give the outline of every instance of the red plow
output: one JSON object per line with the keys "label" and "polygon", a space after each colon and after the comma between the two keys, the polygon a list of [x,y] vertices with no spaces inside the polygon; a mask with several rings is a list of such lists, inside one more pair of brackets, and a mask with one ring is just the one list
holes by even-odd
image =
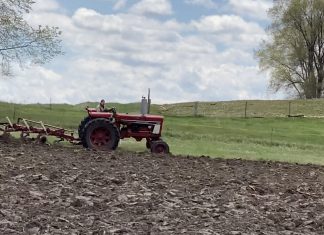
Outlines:
{"label": "red plow", "polygon": [[[44,143],[47,141],[47,136],[52,136],[58,138],[57,142],[63,141],[65,140],[71,143],[76,144],[80,144],[80,140],[77,136],[76,138],[74,132],[75,131],[67,129],[51,125],[46,124],[41,121],[36,121],[23,118],[18,118],[17,122],[14,123],[6,116],[7,122],[0,123],[0,136],[8,137],[10,133],[20,133],[20,137],[23,139],[29,138],[38,140],[39,142]],[[32,137],[35,136],[37,137]]]}

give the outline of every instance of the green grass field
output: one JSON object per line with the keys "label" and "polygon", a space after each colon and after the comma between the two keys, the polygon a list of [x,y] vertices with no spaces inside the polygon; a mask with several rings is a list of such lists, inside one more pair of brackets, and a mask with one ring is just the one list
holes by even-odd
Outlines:
{"label": "green grass field", "polygon": [[304,163],[324,164],[323,152],[324,148],[323,144],[324,138],[324,119],[309,119],[267,118],[262,119],[224,118],[208,118],[204,117],[196,118],[190,118],[170,117],[166,119],[166,129],[165,136],[175,153],[193,155],[201,155],[216,156],[226,158],[239,158],[265,160],[275,160]]}
{"label": "green grass field", "polygon": [[[241,108],[245,101],[232,102],[206,103],[199,103],[198,109],[204,110],[203,117],[201,112],[197,117],[191,117],[194,103],[167,105],[155,105],[151,108],[153,113],[165,115],[165,124],[162,137],[169,143],[172,154],[180,155],[207,156],[229,158],[238,158],[262,160],[273,160],[304,163],[324,164],[323,152],[324,148],[324,118],[286,118],[284,114],[288,109],[288,101],[248,101],[248,105],[258,108],[258,115],[266,118],[241,118],[245,110]],[[23,105],[0,103],[0,121],[4,121],[4,117],[8,116],[12,119],[19,117],[43,121],[50,124],[76,129],[80,121],[86,114],[83,108],[87,105],[94,107],[95,103],[86,103],[72,106],[63,104],[45,105]],[[291,112],[294,106],[295,113],[290,114],[303,114],[307,116],[323,116],[324,100],[312,100],[310,101],[293,101],[291,105]],[[146,151],[144,141],[139,143],[131,140],[121,141],[120,151],[126,150],[135,151]],[[139,108],[139,103],[131,104],[111,104],[121,112],[136,113]],[[227,107],[219,111],[218,107]],[[226,108],[231,115],[225,113]],[[247,116],[253,116],[250,111]]]}

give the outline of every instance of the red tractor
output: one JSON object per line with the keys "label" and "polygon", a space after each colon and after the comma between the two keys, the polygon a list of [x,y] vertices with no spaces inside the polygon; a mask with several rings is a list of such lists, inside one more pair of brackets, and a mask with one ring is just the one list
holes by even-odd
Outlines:
{"label": "red tractor", "polygon": [[152,115],[144,114],[135,115],[116,113],[115,109],[111,112],[97,112],[96,109],[87,108],[88,115],[80,124],[78,130],[80,140],[84,147],[92,149],[109,150],[115,150],[119,143],[120,139],[129,138],[133,138],[137,141],[141,141],[142,139],[146,139],[146,147],[154,153],[169,153],[169,147],[167,143],[161,139],[161,133],[164,119],[163,116]]}

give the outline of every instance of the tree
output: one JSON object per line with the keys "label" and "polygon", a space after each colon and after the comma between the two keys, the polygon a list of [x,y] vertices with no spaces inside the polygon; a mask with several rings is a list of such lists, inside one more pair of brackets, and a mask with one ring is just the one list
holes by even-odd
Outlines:
{"label": "tree", "polygon": [[270,87],[276,91],[283,89],[297,93],[298,97],[309,99],[322,97],[324,85],[323,83],[324,77],[324,0],[274,0],[274,6],[269,10],[269,14],[272,20],[272,23],[269,28],[268,32],[270,36],[269,40],[263,41],[259,49],[256,53],[261,69],[271,71]]}
{"label": "tree", "polygon": [[57,55],[62,53],[60,42],[61,44],[60,35],[61,33],[57,27],[41,26],[35,28],[29,25],[23,18],[24,15],[29,13],[32,9],[32,4],[35,3],[31,0],[0,0],[0,61],[1,73],[4,75],[10,75],[11,71],[11,65],[14,63],[18,63],[21,67],[31,63],[38,64],[42,64],[48,62]]}

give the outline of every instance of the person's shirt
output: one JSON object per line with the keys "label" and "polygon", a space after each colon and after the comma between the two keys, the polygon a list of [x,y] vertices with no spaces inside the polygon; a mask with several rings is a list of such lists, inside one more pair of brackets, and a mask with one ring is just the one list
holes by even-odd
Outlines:
{"label": "person's shirt", "polygon": [[105,108],[106,107],[104,107],[99,104],[96,109],[98,113],[99,112],[104,112]]}

